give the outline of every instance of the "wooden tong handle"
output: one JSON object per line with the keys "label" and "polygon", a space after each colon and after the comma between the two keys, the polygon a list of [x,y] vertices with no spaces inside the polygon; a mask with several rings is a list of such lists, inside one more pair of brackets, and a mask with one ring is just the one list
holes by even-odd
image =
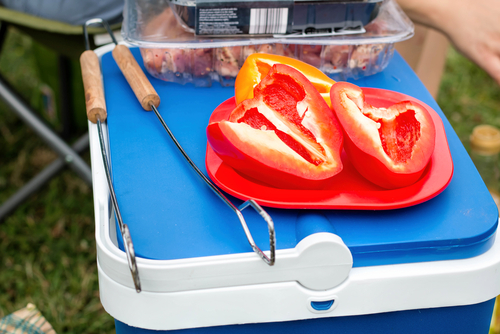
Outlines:
{"label": "wooden tong handle", "polygon": [[97,124],[97,115],[99,115],[100,120],[103,121],[106,119],[107,115],[102,81],[99,61],[97,56],[91,49],[83,52],[80,59],[85,95],[87,116],[90,121]]}
{"label": "wooden tong handle", "polygon": [[160,99],[159,96],[136,61],[129,49],[123,45],[117,45],[112,52],[113,57],[121,70],[143,108],[148,111],[152,110],[150,104],[152,103],[157,109],[160,103]]}

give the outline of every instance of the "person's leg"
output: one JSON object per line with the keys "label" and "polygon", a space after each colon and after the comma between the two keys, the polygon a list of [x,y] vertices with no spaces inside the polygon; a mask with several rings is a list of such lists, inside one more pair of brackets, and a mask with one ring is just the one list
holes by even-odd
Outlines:
{"label": "person's leg", "polygon": [[52,20],[63,22],[74,25],[83,25],[88,20],[94,18],[101,18],[106,20],[111,24],[117,23],[121,22],[124,0],[33,0],[0,0],[0,5],[10,9],[35,16]]}
{"label": "person's leg", "polygon": [[395,48],[414,70],[435,99],[438,93],[442,75],[444,71],[449,42],[445,36],[435,30],[416,24],[415,27],[415,35],[410,39],[404,42],[396,43]]}

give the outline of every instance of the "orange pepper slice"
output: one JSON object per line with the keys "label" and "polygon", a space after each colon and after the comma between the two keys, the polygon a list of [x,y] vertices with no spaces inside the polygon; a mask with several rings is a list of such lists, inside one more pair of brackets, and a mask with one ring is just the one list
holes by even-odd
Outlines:
{"label": "orange pepper slice", "polygon": [[317,68],[313,66],[296,59],[284,56],[260,53],[254,53],[247,57],[236,78],[235,85],[235,96],[237,105],[243,101],[254,97],[254,88],[268,73],[271,68],[274,64],[284,64],[292,67],[304,74],[318,91],[331,108],[330,93],[330,89],[336,82]]}

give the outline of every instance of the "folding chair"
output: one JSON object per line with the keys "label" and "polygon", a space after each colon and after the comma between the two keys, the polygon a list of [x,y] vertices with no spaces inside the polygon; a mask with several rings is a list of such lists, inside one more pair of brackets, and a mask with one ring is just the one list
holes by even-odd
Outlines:
{"label": "folding chair", "polygon": [[[76,59],[85,49],[83,27],[37,17],[23,13],[0,7],[0,53],[10,26],[14,27],[39,43],[55,51],[58,55],[58,70],[60,95],[60,115],[63,129],[61,137],[54,130],[38,117],[37,112],[21,98],[20,94],[0,75],[0,97],[7,105],[15,113],[41,138],[45,141],[48,146],[58,154],[59,158],[48,166],[0,206],[0,221],[4,218],[33,193],[37,191],[60,171],[63,167],[68,166],[84,180],[87,184],[91,185],[92,181],[90,166],[78,155],[88,148],[88,134],[83,135],[71,146],[62,139],[69,136],[71,124],[72,107],[71,102],[71,73],[70,69],[71,59]],[[88,33],[92,36],[107,33],[103,28],[89,28]],[[117,29],[121,24],[112,26],[112,29]]]}

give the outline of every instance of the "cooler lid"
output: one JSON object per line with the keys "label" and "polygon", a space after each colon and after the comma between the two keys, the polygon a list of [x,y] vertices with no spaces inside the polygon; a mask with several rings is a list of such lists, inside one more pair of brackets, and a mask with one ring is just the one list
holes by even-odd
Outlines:
{"label": "cooler lid", "polygon": [[[108,113],[109,142],[114,185],[124,222],[129,226],[137,256],[149,259],[164,260],[184,259],[253,252],[235,215],[204,183],[185,161],[153,113],[144,111],[109,53],[102,55],[102,66]],[[294,210],[265,208],[274,221],[277,240],[276,248],[281,250],[294,248],[307,235],[322,232],[334,233],[340,236],[352,254],[354,267],[467,258],[483,253],[491,246],[497,225],[498,210],[463,146],[436,103],[414,73],[397,53],[387,69],[376,75],[354,81],[358,86],[383,88],[401,92],[418,98],[436,110],[442,116],[455,168],[454,175],[448,187],[438,196],[424,203],[403,209],[379,211],[329,210]],[[221,103],[234,95],[234,89],[216,84],[209,88],[172,84],[148,76],[161,98],[159,111],[184,149],[200,169],[206,174],[205,164],[206,140],[205,129],[212,111]],[[256,213],[249,211],[243,213],[256,242],[261,249],[269,251],[268,228]],[[142,67],[139,49],[133,49],[133,53]],[[241,200],[230,197],[237,206]],[[323,219],[315,219],[319,215],[327,219]]]}

